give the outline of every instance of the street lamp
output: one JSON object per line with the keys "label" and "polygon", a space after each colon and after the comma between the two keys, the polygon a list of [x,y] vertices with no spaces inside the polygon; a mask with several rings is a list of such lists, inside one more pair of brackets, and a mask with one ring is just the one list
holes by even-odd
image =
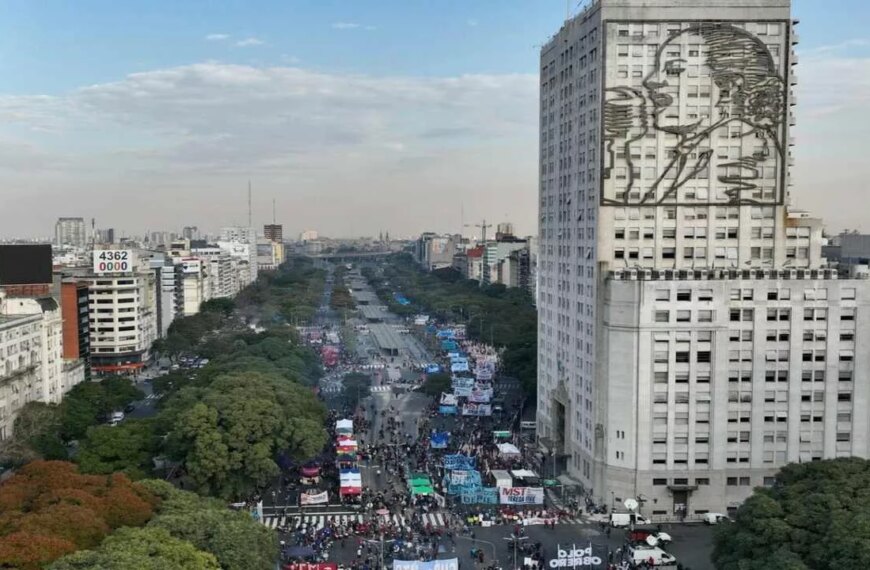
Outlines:
{"label": "street lamp", "polygon": [[510,537],[504,537],[504,540],[513,541],[513,569],[516,570],[518,569],[517,562],[517,553],[519,541],[528,540],[528,537],[524,536],[519,536],[513,535]]}

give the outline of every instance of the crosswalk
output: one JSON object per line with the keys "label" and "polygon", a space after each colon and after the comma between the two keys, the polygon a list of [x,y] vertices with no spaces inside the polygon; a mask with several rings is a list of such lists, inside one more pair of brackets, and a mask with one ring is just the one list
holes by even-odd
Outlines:
{"label": "crosswalk", "polygon": [[[265,516],[262,522],[267,527],[273,529],[280,527],[293,531],[303,529],[311,529],[318,530],[328,525],[352,525],[367,522],[368,516],[357,513],[334,513],[317,515],[309,514],[294,514],[286,516]],[[423,524],[435,527],[445,527],[448,523],[448,517],[441,513],[427,513],[422,515]],[[411,521],[399,514],[376,515],[380,522],[386,522],[400,528],[409,528]]]}
{"label": "crosswalk", "polygon": [[152,393],[148,395],[143,399],[147,401],[159,399],[159,395],[154,393]]}
{"label": "crosswalk", "polygon": [[[344,390],[342,386],[331,385],[333,386],[320,387],[320,393],[325,394],[335,394],[340,393]],[[381,385],[377,386],[371,386],[371,392],[376,393],[383,393],[391,391],[392,387],[389,385]]]}

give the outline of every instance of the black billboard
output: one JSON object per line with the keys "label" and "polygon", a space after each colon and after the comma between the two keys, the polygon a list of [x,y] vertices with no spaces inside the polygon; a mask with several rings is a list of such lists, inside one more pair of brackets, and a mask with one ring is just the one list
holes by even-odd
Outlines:
{"label": "black billboard", "polygon": [[50,244],[13,244],[11,245],[0,245],[0,286],[15,285],[52,284],[52,249]]}

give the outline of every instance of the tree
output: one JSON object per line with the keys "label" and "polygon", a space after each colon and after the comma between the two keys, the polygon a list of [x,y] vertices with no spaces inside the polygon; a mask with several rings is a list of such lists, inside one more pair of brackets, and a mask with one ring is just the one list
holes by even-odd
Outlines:
{"label": "tree", "polygon": [[129,403],[144,397],[144,392],[134,387],[129,379],[118,377],[111,377],[98,382],[85,382],[77,385],[66,395],[60,406],[61,412],[59,434],[65,440],[79,439],[84,436],[88,428],[98,423],[101,419],[115,410],[123,409]]}
{"label": "tree", "polygon": [[344,395],[347,400],[354,402],[358,405],[360,400],[370,395],[372,380],[369,375],[360,373],[349,373],[344,376],[342,383]]}
{"label": "tree", "polygon": [[147,488],[161,499],[158,515],[149,522],[149,526],[164,528],[174,536],[192,543],[196,548],[214,554],[223,570],[270,570],[274,568],[278,550],[277,538],[274,532],[255,521],[249,514],[230,510],[222,502],[201,498],[194,494],[176,489],[164,481],[151,480],[144,483]]}
{"label": "tree", "polygon": [[92,427],[88,430],[86,439],[81,444],[77,458],[81,470],[86,473],[107,474],[121,470],[133,479],[140,479],[150,472],[151,459],[157,448],[157,441],[154,431],[154,426],[152,420],[129,420],[117,426],[100,426]]}
{"label": "tree", "polygon": [[235,311],[236,305],[232,299],[226,298],[215,298],[207,301],[201,304],[200,311],[206,313],[216,313],[225,318],[232,316],[233,312]]}
{"label": "tree", "polygon": [[248,495],[256,486],[266,484],[280,472],[274,459],[283,450],[299,460],[306,460],[319,453],[326,441],[323,408],[311,391],[287,380],[275,372],[231,372],[218,377],[203,392],[202,400],[178,416],[169,436],[175,456],[185,462],[187,471],[201,492],[220,496],[228,499]]}
{"label": "tree", "polygon": [[0,487],[0,568],[13,567],[36,568],[75,549],[95,547],[114,529],[124,526],[142,526],[151,518],[156,498],[145,488],[133,483],[125,475],[96,476],[80,474],[74,464],[57,461],[34,461],[22,467]]}
{"label": "tree", "polygon": [[0,461],[18,466],[36,459],[67,459],[67,451],[59,436],[61,412],[57,404],[47,404],[40,402],[28,402],[20,411],[14,423],[12,437],[0,444]]}
{"label": "tree", "polygon": [[786,465],[777,476],[776,484],[771,488],[760,488],[738,509],[734,523],[724,523],[716,532],[713,560],[718,570],[765,570],[771,568],[794,570],[831,570],[849,568],[870,568],[870,461],[856,458],[839,459]]}
{"label": "tree", "polygon": [[198,550],[189,542],[173,537],[166,529],[157,527],[120,529],[105,539],[99,549],[82,551],[63,557],[47,567],[52,570],[220,570],[220,566],[213,554]]}
{"label": "tree", "polygon": [[421,391],[426,394],[437,398],[442,392],[451,392],[452,381],[450,375],[445,373],[437,373],[433,374],[428,374],[421,388]]}

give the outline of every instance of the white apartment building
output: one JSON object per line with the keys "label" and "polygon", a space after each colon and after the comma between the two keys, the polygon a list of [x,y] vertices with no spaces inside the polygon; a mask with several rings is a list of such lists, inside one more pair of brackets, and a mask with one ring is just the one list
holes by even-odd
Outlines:
{"label": "white apartment building", "polygon": [[237,270],[239,282],[239,289],[242,289],[257,279],[258,271],[257,260],[256,241],[252,244],[235,241],[219,241],[216,245],[224,252],[237,261]]}
{"label": "white apartment building", "polygon": [[27,315],[0,316],[0,442],[6,439],[13,434],[13,425],[19,411],[27,402],[41,400],[41,357],[42,319],[40,314]]}
{"label": "white apartment building", "polygon": [[88,237],[86,224],[84,219],[80,217],[60,217],[56,223],[55,228],[55,245],[59,247],[70,246],[82,248],[87,245]]}
{"label": "white apartment building", "polygon": [[235,226],[221,228],[219,241],[230,242],[236,242],[244,244],[256,245],[257,241],[257,236],[256,229],[252,227]]}
{"label": "white apartment building", "polygon": [[136,270],[127,274],[81,275],[81,279],[88,282],[90,294],[89,304],[91,363],[94,372],[111,373],[133,372],[143,369],[150,357],[150,348],[157,336],[157,278],[154,272]]}
{"label": "white apartment building", "polygon": [[539,318],[538,434],[544,447],[566,459],[567,469],[601,502],[618,508],[626,497],[640,498],[643,513],[681,517],[735,508],[758,485],[770,484],[778,467],[788,462],[852,455],[868,457],[868,422],[861,412],[868,402],[868,352],[855,350],[868,326],[870,297],[867,279],[842,279],[821,258],[821,221],[788,209],[789,177],[796,35],[788,0],[721,0],[712,5],[701,0],[600,0],[569,21],[541,50],[539,233],[537,291]]}

